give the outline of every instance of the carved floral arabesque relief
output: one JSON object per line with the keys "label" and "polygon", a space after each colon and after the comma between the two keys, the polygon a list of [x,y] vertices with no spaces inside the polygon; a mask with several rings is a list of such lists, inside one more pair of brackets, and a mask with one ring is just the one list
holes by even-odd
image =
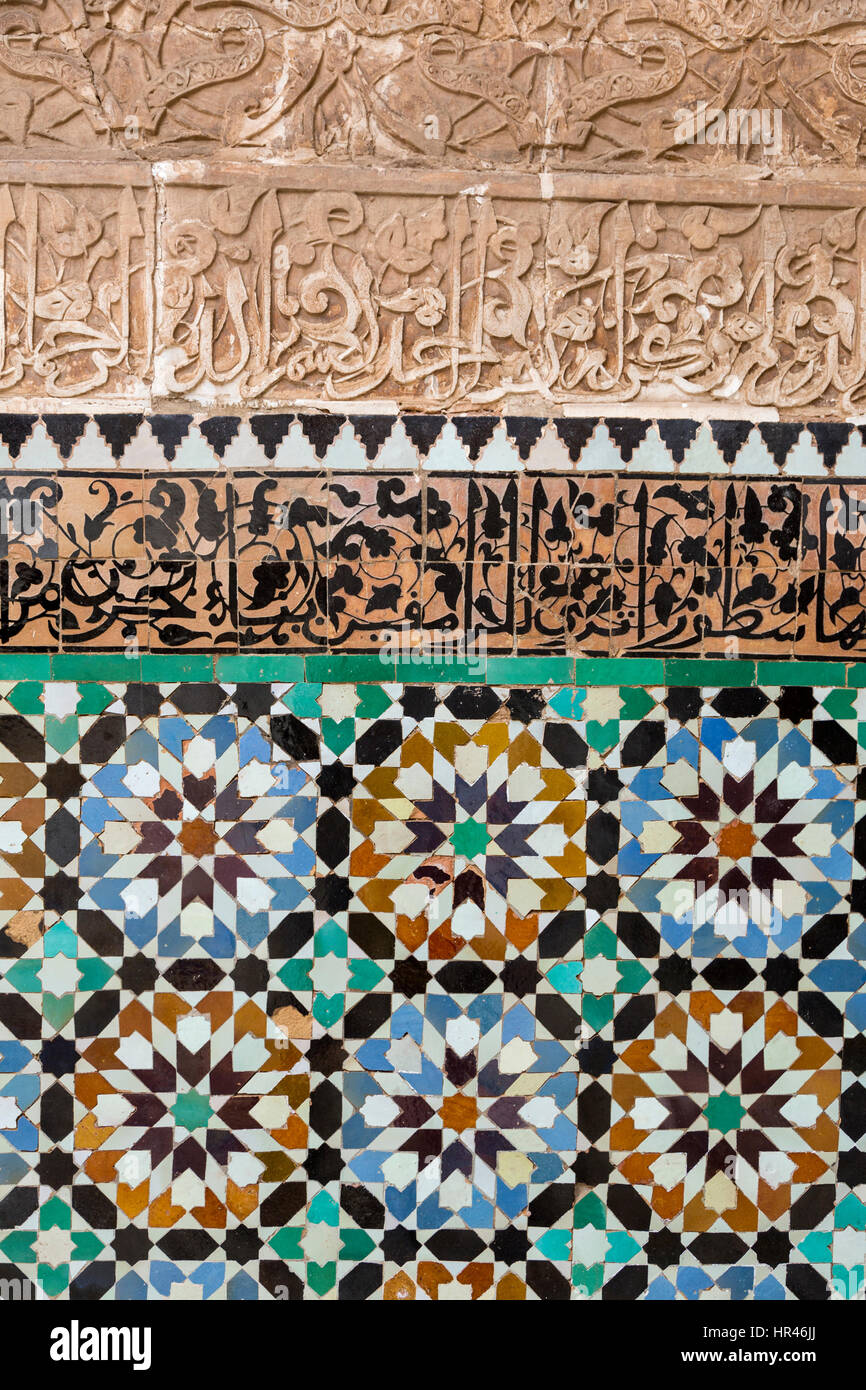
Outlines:
{"label": "carved floral arabesque relief", "polygon": [[[866,394],[866,315],[860,179],[862,118],[866,107],[866,0],[307,0],[8,0],[0,5],[0,402],[5,409],[46,400],[144,405],[182,400],[252,409],[343,402],[427,410],[599,411],[604,401],[635,409],[860,416]],[[771,139],[682,137],[684,112],[772,113]]]}
{"label": "carved floral arabesque relief", "polygon": [[[866,4],[861,0],[448,0],[9,0],[0,7],[0,145],[41,149],[96,147],[140,153],[156,149],[183,155],[209,149],[268,150],[292,157],[530,167],[549,162],[576,168],[756,165],[789,169],[831,163],[853,168],[862,162],[862,123],[866,98]],[[781,113],[773,141],[683,139],[681,114],[702,108]]]}

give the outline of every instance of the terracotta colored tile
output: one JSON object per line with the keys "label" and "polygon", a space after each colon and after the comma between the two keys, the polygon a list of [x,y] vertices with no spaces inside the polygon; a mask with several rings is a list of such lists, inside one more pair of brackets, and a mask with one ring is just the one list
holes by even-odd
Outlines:
{"label": "terracotta colored tile", "polygon": [[866,483],[809,483],[803,485],[804,511],[801,570],[810,572],[836,570],[845,572],[866,570]]}
{"label": "terracotta colored tile", "polygon": [[227,478],[218,474],[145,478],[144,491],[144,510],[147,551],[153,559],[178,560],[227,561],[233,554],[233,524],[231,488]]}
{"label": "terracotta colored tile", "polygon": [[655,479],[621,478],[617,481],[616,524],[614,554],[617,565],[627,562],[643,566],[684,566],[704,564],[709,520],[709,485],[705,482]]}
{"label": "terracotta colored tile", "polygon": [[384,635],[408,627],[417,629],[421,621],[422,570],[420,564],[380,561],[353,562],[342,560],[329,563],[328,586],[328,645],[334,649],[380,650]]}
{"label": "terracotta colored tile", "polygon": [[329,559],[334,562],[367,563],[379,561],[397,562],[422,559],[424,537],[421,487],[417,478],[400,475],[346,475],[333,473],[328,488],[329,531]]}
{"label": "terracotta colored tile", "polygon": [[615,479],[611,476],[589,480],[552,476],[542,477],[527,475],[521,481],[519,554],[522,561],[531,564],[584,564],[609,562],[613,552],[615,494]]}
{"label": "terracotta colored tile", "polygon": [[211,650],[230,651],[238,647],[238,631],[235,564],[226,562],[196,560],[163,560],[152,563],[150,577],[150,650]]}
{"label": "terracotta colored tile", "polygon": [[302,562],[294,563],[265,560],[241,560],[237,567],[239,640],[241,649],[260,647],[290,651],[299,647],[326,647],[328,638],[327,597],[327,566]]}
{"label": "terracotta colored tile", "polygon": [[328,539],[328,485],[324,474],[289,474],[267,475],[235,473],[233,482],[236,552],[241,561],[260,561],[273,560],[293,563],[327,559]]}
{"label": "terracotta colored tile", "polygon": [[480,476],[428,479],[426,495],[427,560],[447,560],[458,563],[482,563],[515,564],[518,558],[520,521],[519,480],[511,476]]}
{"label": "terracotta colored tile", "polygon": [[856,659],[866,654],[866,574],[859,570],[847,572],[836,570],[822,572],[807,570],[800,577],[798,619],[794,651],[797,657],[819,656],[823,657]]}
{"label": "terracotta colored tile", "polygon": [[58,555],[57,532],[57,500],[58,484],[53,477],[37,474],[7,474],[0,477],[0,556],[7,556],[22,560],[52,559]]}
{"label": "terracotta colored tile", "polygon": [[710,484],[711,514],[708,549],[710,565],[731,568],[743,563],[765,569],[776,565],[789,568],[797,565],[800,553],[803,501],[801,484],[792,482],[713,480]]}
{"label": "terracotta colored tile", "polygon": [[611,573],[608,566],[576,566],[547,564],[542,566],[520,566],[517,577],[517,652],[545,651],[562,654],[608,655],[610,643],[611,599]]}
{"label": "terracotta colored tile", "polygon": [[737,568],[712,569],[708,572],[706,606],[706,628],[704,651],[706,655],[784,657],[792,654],[797,622],[797,598],[798,586],[796,568],[757,568],[741,563]]}
{"label": "terracotta colored tile", "polygon": [[59,644],[62,564],[56,560],[25,560],[14,557],[0,562],[0,584],[4,597],[3,612],[0,621],[0,638],[3,646],[16,649],[55,649]]}
{"label": "terracotta colored tile", "polygon": [[613,567],[612,582],[611,655],[661,651],[669,654],[699,655],[702,648],[703,619],[706,577],[704,569],[694,566],[659,565],[655,567],[620,564]]}
{"label": "terracotta colored tile", "polygon": [[65,561],[62,567],[62,644],[64,648],[122,649],[136,645],[146,648],[148,639],[151,564],[143,559],[93,560],[78,558]]}
{"label": "terracotta colored tile", "polygon": [[57,476],[57,534],[58,552],[61,557],[101,559],[142,559],[145,553],[143,542],[143,482],[140,475],[128,474],[107,477],[63,472]]}
{"label": "terracotta colored tile", "polygon": [[428,564],[424,571],[422,591],[422,623],[425,628],[456,634],[483,634],[488,648],[498,651],[510,651],[514,643],[516,567],[500,564],[477,564],[464,566],[445,562]]}

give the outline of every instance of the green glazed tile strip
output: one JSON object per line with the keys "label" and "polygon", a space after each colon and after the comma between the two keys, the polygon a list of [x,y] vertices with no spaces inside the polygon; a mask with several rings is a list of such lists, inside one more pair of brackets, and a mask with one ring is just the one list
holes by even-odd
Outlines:
{"label": "green glazed tile strip", "polygon": [[[337,653],[310,654],[305,658],[306,680],[310,683],[331,683],[384,682],[393,681],[395,665],[393,660],[383,661],[378,653],[341,654]],[[416,681],[422,678],[415,676]]]}
{"label": "green glazed tile strip", "polygon": [[866,687],[866,662],[848,664],[810,660],[736,660],[678,657],[574,658],[561,656],[489,656],[476,662],[383,661],[377,653],[315,653],[307,655],[285,653],[239,654],[145,653],[134,658],[118,652],[83,651],[47,654],[0,651],[0,681],[167,682],[283,682],[289,684],[386,684],[394,681],[410,684],[466,684],[667,687],[807,686],[860,689]]}
{"label": "green glazed tile strip", "polygon": [[661,686],[665,684],[664,663],[661,658],[600,658],[578,658],[575,663],[575,682],[579,685],[620,685]]}
{"label": "green glazed tile strip", "polygon": [[824,686],[843,687],[846,682],[846,667],[841,664],[826,663],[815,661],[757,661],[757,684],[775,686]]}
{"label": "green glazed tile strip", "polygon": [[755,661],[700,659],[685,659],[673,658],[665,662],[666,684],[672,686],[741,687],[756,685],[756,665]]}
{"label": "green glazed tile strip", "polygon": [[52,656],[46,654],[12,653],[0,653],[0,680],[50,680]]}
{"label": "green glazed tile strip", "polygon": [[83,652],[79,653],[59,653],[51,656],[51,675],[53,680],[80,681],[98,680],[125,683],[136,683],[141,681],[141,656],[128,656],[123,653]]}
{"label": "green glazed tile strip", "polygon": [[302,656],[279,653],[271,655],[235,654],[219,656],[211,660],[217,682],[233,683],[278,682],[303,683],[305,679],[305,662]]}
{"label": "green glazed tile strip", "polygon": [[143,653],[141,657],[141,677],[146,682],[206,682],[213,681],[214,657],[203,654]]}
{"label": "green glazed tile strip", "polygon": [[397,662],[394,679],[399,683],[418,684],[443,684],[447,683],[481,685],[489,683],[487,673],[488,661],[483,659],[478,661],[468,662]]}
{"label": "green glazed tile strip", "polygon": [[487,679],[490,684],[548,685],[553,684],[571,686],[574,682],[574,659],[566,657],[517,656],[513,657],[487,657]]}

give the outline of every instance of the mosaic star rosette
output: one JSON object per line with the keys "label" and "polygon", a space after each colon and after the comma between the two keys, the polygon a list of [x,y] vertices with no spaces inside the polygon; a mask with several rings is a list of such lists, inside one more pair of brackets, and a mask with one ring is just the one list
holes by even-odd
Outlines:
{"label": "mosaic star rosette", "polygon": [[[863,811],[866,692],[852,687],[239,683],[20,679],[0,686],[3,806],[0,1025],[0,1276],[63,1299],[814,1299],[857,1296],[864,1263],[866,949]],[[766,919],[745,881],[778,910]]]}

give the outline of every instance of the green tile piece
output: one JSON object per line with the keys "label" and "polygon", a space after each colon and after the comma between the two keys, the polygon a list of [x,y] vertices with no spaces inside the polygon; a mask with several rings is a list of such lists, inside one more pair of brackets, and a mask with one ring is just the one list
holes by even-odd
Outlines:
{"label": "green tile piece", "polygon": [[607,1213],[604,1205],[596,1193],[589,1192],[576,1203],[573,1213],[573,1225],[575,1229],[583,1229],[587,1227],[604,1231],[606,1227]]}
{"label": "green tile piece", "polygon": [[331,718],[323,718],[321,722],[322,736],[328,748],[338,757],[353,743],[355,734],[355,723],[354,718],[348,717],[338,721]]}
{"label": "green tile piece", "polygon": [[788,661],[757,661],[757,681],[758,685],[783,686],[843,686],[845,682],[846,670],[844,665],[831,663],[804,661],[795,659]]}
{"label": "green tile piece", "polygon": [[321,709],[318,703],[318,699],[322,692],[322,683],[309,683],[302,681],[293,685],[282,697],[282,701],[291,712],[298,718],[310,718],[317,719],[321,718]]}
{"label": "green tile piece", "polygon": [[866,662],[861,663],[851,664],[847,666],[847,686],[858,689],[866,686]]}
{"label": "green tile piece", "polygon": [[76,715],[99,714],[117,697],[103,685],[95,682],[87,682],[79,685],[78,690],[78,701]]}
{"label": "green tile piece", "polygon": [[643,688],[623,686],[619,691],[621,703],[620,715],[621,719],[637,720],[641,719],[656,707],[657,703]]}
{"label": "green tile piece", "polygon": [[614,1013],[614,995],[596,996],[584,994],[581,1003],[581,1016],[593,1031],[599,1031],[612,1021]]}
{"label": "green tile piece", "polygon": [[345,995],[341,993],[330,996],[319,993],[315,996],[313,1004],[313,1017],[325,1030],[334,1027],[345,1011]]}
{"label": "green tile piece", "polygon": [[280,1258],[286,1260],[304,1260],[304,1253],[302,1242],[304,1231],[303,1225],[295,1228],[285,1227],[277,1232],[268,1242]]}
{"label": "green tile piece", "polygon": [[15,685],[6,698],[9,704],[21,714],[44,714],[43,698],[44,692],[44,684],[40,681],[22,681]]}
{"label": "green tile piece", "polygon": [[340,1254],[341,1259],[349,1261],[363,1261],[376,1248],[375,1243],[369,1234],[362,1230],[350,1230],[340,1231],[342,1243]]}
{"label": "green tile piece", "polygon": [[30,1263],[34,1262],[36,1258],[34,1246],[38,1233],[36,1232],[13,1231],[0,1242],[0,1250],[12,1261],[19,1264]]}
{"label": "green tile piece", "polygon": [[458,856],[464,856],[468,859],[473,859],[485,852],[491,836],[485,825],[472,818],[456,823],[449,838]]}
{"label": "green tile piece", "polygon": [[822,701],[823,708],[835,719],[850,720],[858,718],[855,703],[857,699],[857,692],[853,689],[833,689]]}
{"label": "green tile piece", "polygon": [[537,656],[496,657],[489,656],[487,660],[487,680],[490,684],[535,686],[558,685],[572,685],[574,681],[574,658],[559,656],[542,657]]}
{"label": "green tile piece", "polygon": [[305,660],[307,682],[339,683],[349,684],[368,681],[377,682],[394,680],[394,662],[390,657],[385,661],[376,653],[323,653],[308,655]]}
{"label": "green tile piece", "polygon": [[629,685],[634,686],[659,686],[664,684],[664,664],[661,658],[590,658],[577,658],[575,665],[575,683],[597,686]]}
{"label": "green tile piece", "polygon": [[738,1130],[741,1126],[745,1111],[742,1101],[737,1095],[722,1090],[718,1095],[711,1095],[702,1111],[705,1116],[710,1129],[718,1129],[724,1133],[730,1130]]}
{"label": "green tile piece", "polygon": [[0,681],[15,680],[29,680],[42,681],[49,680],[51,676],[51,656],[47,654],[0,652]]}
{"label": "green tile piece", "polygon": [[60,754],[66,753],[77,742],[79,735],[79,724],[76,714],[62,718],[54,716],[46,716],[45,723],[45,738],[50,747]]}
{"label": "green tile piece", "polygon": [[56,996],[46,991],[42,993],[40,1009],[46,1020],[52,1029],[60,1030],[68,1024],[75,1011],[75,998],[73,994],[68,994],[61,997]]}
{"label": "green tile piece", "polygon": [[489,683],[487,672],[487,662],[482,660],[477,662],[397,662],[395,676],[396,682],[410,684],[460,684],[481,685]]}
{"label": "green tile piece", "polygon": [[620,722],[617,717],[602,723],[596,720],[587,720],[587,739],[591,747],[600,752],[605,752],[613,748],[619,738]]}
{"label": "green tile piece", "polygon": [[281,653],[264,655],[260,654],[226,654],[215,659],[215,678],[218,682],[245,683],[268,682],[285,682],[290,683],[305,682],[305,665],[303,656]]}
{"label": "green tile piece", "polygon": [[756,662],[747,660],[703,659],[686,659],[670,658],[665,661],[666,684],[672,687],[736,687],[753,686],[756,682]]}
{"label": "green tile piece", "polygon": [[367,719],[376,719],[392,704],[391,698],[381,686],[367,683],[361,683],[356,687],[357,703],[355,713],[356,718]]}
{"label": "green tile piece", "polygon": [[141,658],[142,680],[160,683],[165,683],[190,681],[195,682],[211,682],[214,678],[214,656],[207,654],[198,654],[160,653],[143,653]]}
{"label": "green tile piece", "polygon": [[51,679],[80,682],[95,681],[114,681],[124,683],[136,683],[141,681],[141,655],[129,656],[121,653],[91,651],[82,653],[70,652],[59,653],[51,656]]}

